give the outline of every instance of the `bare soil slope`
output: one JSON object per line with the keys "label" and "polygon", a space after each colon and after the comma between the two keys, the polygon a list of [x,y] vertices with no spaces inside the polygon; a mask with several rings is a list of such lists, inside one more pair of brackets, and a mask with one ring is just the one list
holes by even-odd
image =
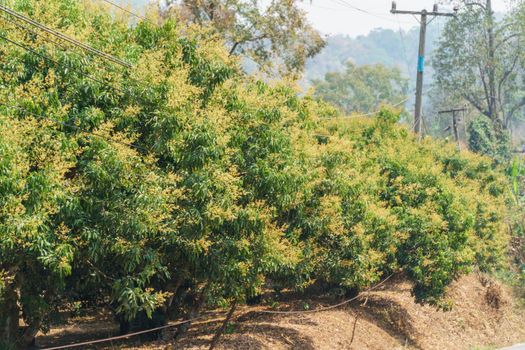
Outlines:
{"label": "bare soil slope", "polygon": [[[359,301],[336,310],[298,315],[266,315],[256,313],[263,307],[244,307],[238,310],[234,321],[222,339],[219,349],[298,349],[302,350],[325,349],[477,349],[496,348],[525,341],[525,310],[518,306],[509,289],[473,274],[459,280],[450,289],[448,297],[454,304],[450,312],[439,311],[432,307],[415,304],[410,292],[410,284],[401,279],[391,281],[379,290],[364,294]],[[116,328],[110,321],[104,322],[97,317],[90,320],[73,320],[72,324],[39,339],[41,345],[56,345],[71,342],[75,339],[97,338],[93,321],[107,331],[115,332]],[[213,333],[221,324],[216,314],[212,319],[194,324],[187,335],[178,342],[177,349],[207,349]],[[161,349],[172,348],[171,343],[160,341],[146,344],[134,339],[121,343],[115,343],[97,348],[117,349]],[[299,309],[306,302],[313,308],[329,304],[328,300],[302,300],[281,303],[280,307]]]}

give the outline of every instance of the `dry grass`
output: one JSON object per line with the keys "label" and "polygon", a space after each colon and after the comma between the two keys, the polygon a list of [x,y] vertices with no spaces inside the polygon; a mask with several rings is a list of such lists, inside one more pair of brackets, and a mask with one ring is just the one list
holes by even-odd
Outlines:
{"label": "dry grass", "polygon": [[[450,312],[439,311],[432,307],[415,304],[410,293],[410,284],[401,279],[392,281],[381,289],[370,293],[360,300],[341,309],[318,313],[298,315],[263,315],[256,312],[261,306],[240,308],[232,325],[222,339],[219,349],[248,349],[252,350],[275,349],[325,350],[350,349],[464,349],[500,347],[525,341],[525,313],[516,304],[509,289],[490,280],[484,280],[473,274],[458,281],[450,289],[448,296],[455,304]],[[194,324],[187,335],[175,346],[165,341],[145,342],[135,339],[89,349],[185,349],[190,350],[207,349],[214,332],[221,325],[216,313],[208,320]],[[90,319],[77,319],[48,335],[39,337],[39,343],[43,345],[59,344],[114,334],[118,328],[110,320],[99,315]],[[335,302],[327,299],[305,300],[292,299],[281,303],[281,307],[301,308],[306,301],[313,308]]]}

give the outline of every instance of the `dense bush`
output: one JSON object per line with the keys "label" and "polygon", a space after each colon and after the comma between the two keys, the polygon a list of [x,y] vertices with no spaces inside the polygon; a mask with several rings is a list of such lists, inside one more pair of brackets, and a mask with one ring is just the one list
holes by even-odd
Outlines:
{"label": "dense bush", "polygon": [[[450,282],[476,265],[483,269],[493,269],[501,261],[506,241],[504,218],[506,183],[486,159],[456,151],[453,146],[429,140],[418,143],[409,131],[395,124],[399,114],[386,108],[373,119],[352,119],[342,123],[326,120],[336,112],[330,107],[298,95],[286,82],[270,85],[245,76],[212,35],[202,28],[179,28],[172,19],[155,25],[156,18],[130,26],[126,20],[73,0],[11,0],[7,5],[133,64],[128,70],[72,49],[65,50],[3,22],[0,33],[33,49],[34,53],[6,43],[0,47],[0,319],[2,340],[29,342],[38,329],[47,329],[50,314],[72,302],[110,306],[123,322],[161,314],[161,318],[193,315],[204,305],[222,305],[260,293],[268,279],[297,290],[318,281],[353,290],[364,289],[394,271],[406,271],[418,300],[437,303]],[[17,332],[19,310],[28,326],[22,339]],[[53,61],[34,54],[50,56]]]}
{"label": "dense bush", "polygon": [[[507,243],[504,212],[507,198],[507,183],[502,175],[493,169],[490,160],[466,153],[458,153],[452,145],[428,139],[419,144],[410,132],[401,127],[394,125],[395,113],[385,109],[374,120],[352,119],[344,124],[334,123],[326,127],[334,135],[324,151],[326,157],[339,153],[346,155],[335,164],[330,164],[330,168],[336,170],[338,192],[348,186],[351,197],[339,197],[343,208],[353,208],[340,218],[345,225],[346,237],[361,238],[362,243],[357,245],[357,255],[349,255],[346,262],[336,264],[338,272],[345,266],[353,267],[345,273],[351,273],[354,281],[359,279],[355,269],[356,262],[361,262],[366,272],[364,281],[379,279],[378,271],[403,269],[415,283],[414,293],[417,299],[438,302],[448,284],[475,264],[485,271],[504,263],[502,253]],[[338,253],[345,251],[337,249]]]}
{"label": "dense bush", "polygon": [[511,147],[510,137],[507,131],[502,129],[502,127],[493,123],[488,117],[480,116],[470,122],[468,129],[468,141],[469,149],[474,152],[491,157],[497,162],[502,163],[506,163],[511,159],[511,154],[510,145]]}

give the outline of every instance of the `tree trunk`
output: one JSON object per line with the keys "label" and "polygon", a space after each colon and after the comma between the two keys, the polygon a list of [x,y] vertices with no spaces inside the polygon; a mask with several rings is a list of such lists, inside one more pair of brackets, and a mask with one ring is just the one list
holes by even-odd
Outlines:
{"label": "tree trunk", "polygon": [[17,292],[14,286],[8,284],[3,293],[0,300],[0,345],[4,345],[7,349],[9,345],[14,346],[19,342],[19,319],[18,296]]}
{"label": "tree trunk", "polygon": [[27,349],[27,348],[35,346],[36,340],[36,336],[38,332],[40,329],[41,324],[41,320],[34,320],[24,331],[24,332],[21,337],[19,343],[22,344],[23,349]]}
{"label": "tree trunk", "polygon": [[[200,292],[197,297],[190,309],[185,320],[191,320],[198,317],[201,309],[204,305],[206,301],[206,293],[208,288],[207,284]],[[177,330],[174,336],[174,340],[177,341],[181,336],[185,334],[191,325],[191,321],[181,325]]]}
{"label": "tree trunk", "polygon": [[489,71],[488,77],[489,79],[489,112],[491,116],[492,121],[495,122],[499,120],[498,101],[497,97],[498,95],[496,87],[496,74],[495,51],[495,40],[494,29],[495,23],[494,18],[494,14],[492,10],[492,5],[491,0],[486,0],[486,20],[488,39]]}
{"label": "tree trunk", "polygon": [[237,300],[235,300],[231,306],[231,307],[223,323],[214,336],[212,340],[210,345],[209,350],[214,350],[217,345],[218,345],[220,338],[225,331],[227,327],[228,324],[233,316],[234,313],[237,305]]}

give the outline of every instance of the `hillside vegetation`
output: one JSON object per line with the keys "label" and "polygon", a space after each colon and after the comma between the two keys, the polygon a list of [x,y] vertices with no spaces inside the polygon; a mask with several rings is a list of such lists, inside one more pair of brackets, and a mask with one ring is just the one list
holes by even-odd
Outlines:
{"label": "hillside vegetation", "polygon": [[[339,34],[329,36],[324,49],[317,55],[307,62],[304,80],[308,85],[314,80],[323,79],[327,73],[344,71],[348,61],[358,66],[379,64],[386,67],[400,69],[404,77],[410,78],[410,88],[415,88],[415,78],[417,66],[417,60],[419,28],[414,20],[414,28],[406,31],[401,29],[396,31],[390,29],[378,28],[365,35],[361,35],[354,38],[347,35]],[[442,19],[437,18],[427,29],[427,54],[429,58],[433,57],[436,42],[440,36],[444,25]],[[425,79],[425,85],[431,86],[433,78],[433,71],[431,66],[429,65]]]}
{"label": "hillside vegetation", "polygon": [[[229,56],[221,43],[207,28],[179,26],[174,19],[142,21],[130,27],[128,17],[116,16],[92,3],[69,0],[8,0],[6,5],[62,32],[133,64],[127,69],[70,47],[61,47],[2,20],[0,27],[0,41],[0,212],[0,339],[9,345],[25,347],[39,330],[47,330],[54,313],[67,307],[106,306],[112,309],[126,329],[135,322],[166,322],[168,318],[193,317],[206,306],[222,306],[256,296],[266,287],[301,289],[313,284],[337,286],[352,294],[402,270],[414,284],[415,300],[449,307],[441,297],[450,283],[474,267],[489,271],[505,261],[507,181],[488,159],[456,150],[451,144],[427,139],[419,143],[410,131],[396,124],[400,113],[386,106],[375,118],[332,121],[337,115],[333,108],[298,94],[290,83],[269,84],[244,75],[237,60]],[[18,332],[19,314],[27,327]]]}

